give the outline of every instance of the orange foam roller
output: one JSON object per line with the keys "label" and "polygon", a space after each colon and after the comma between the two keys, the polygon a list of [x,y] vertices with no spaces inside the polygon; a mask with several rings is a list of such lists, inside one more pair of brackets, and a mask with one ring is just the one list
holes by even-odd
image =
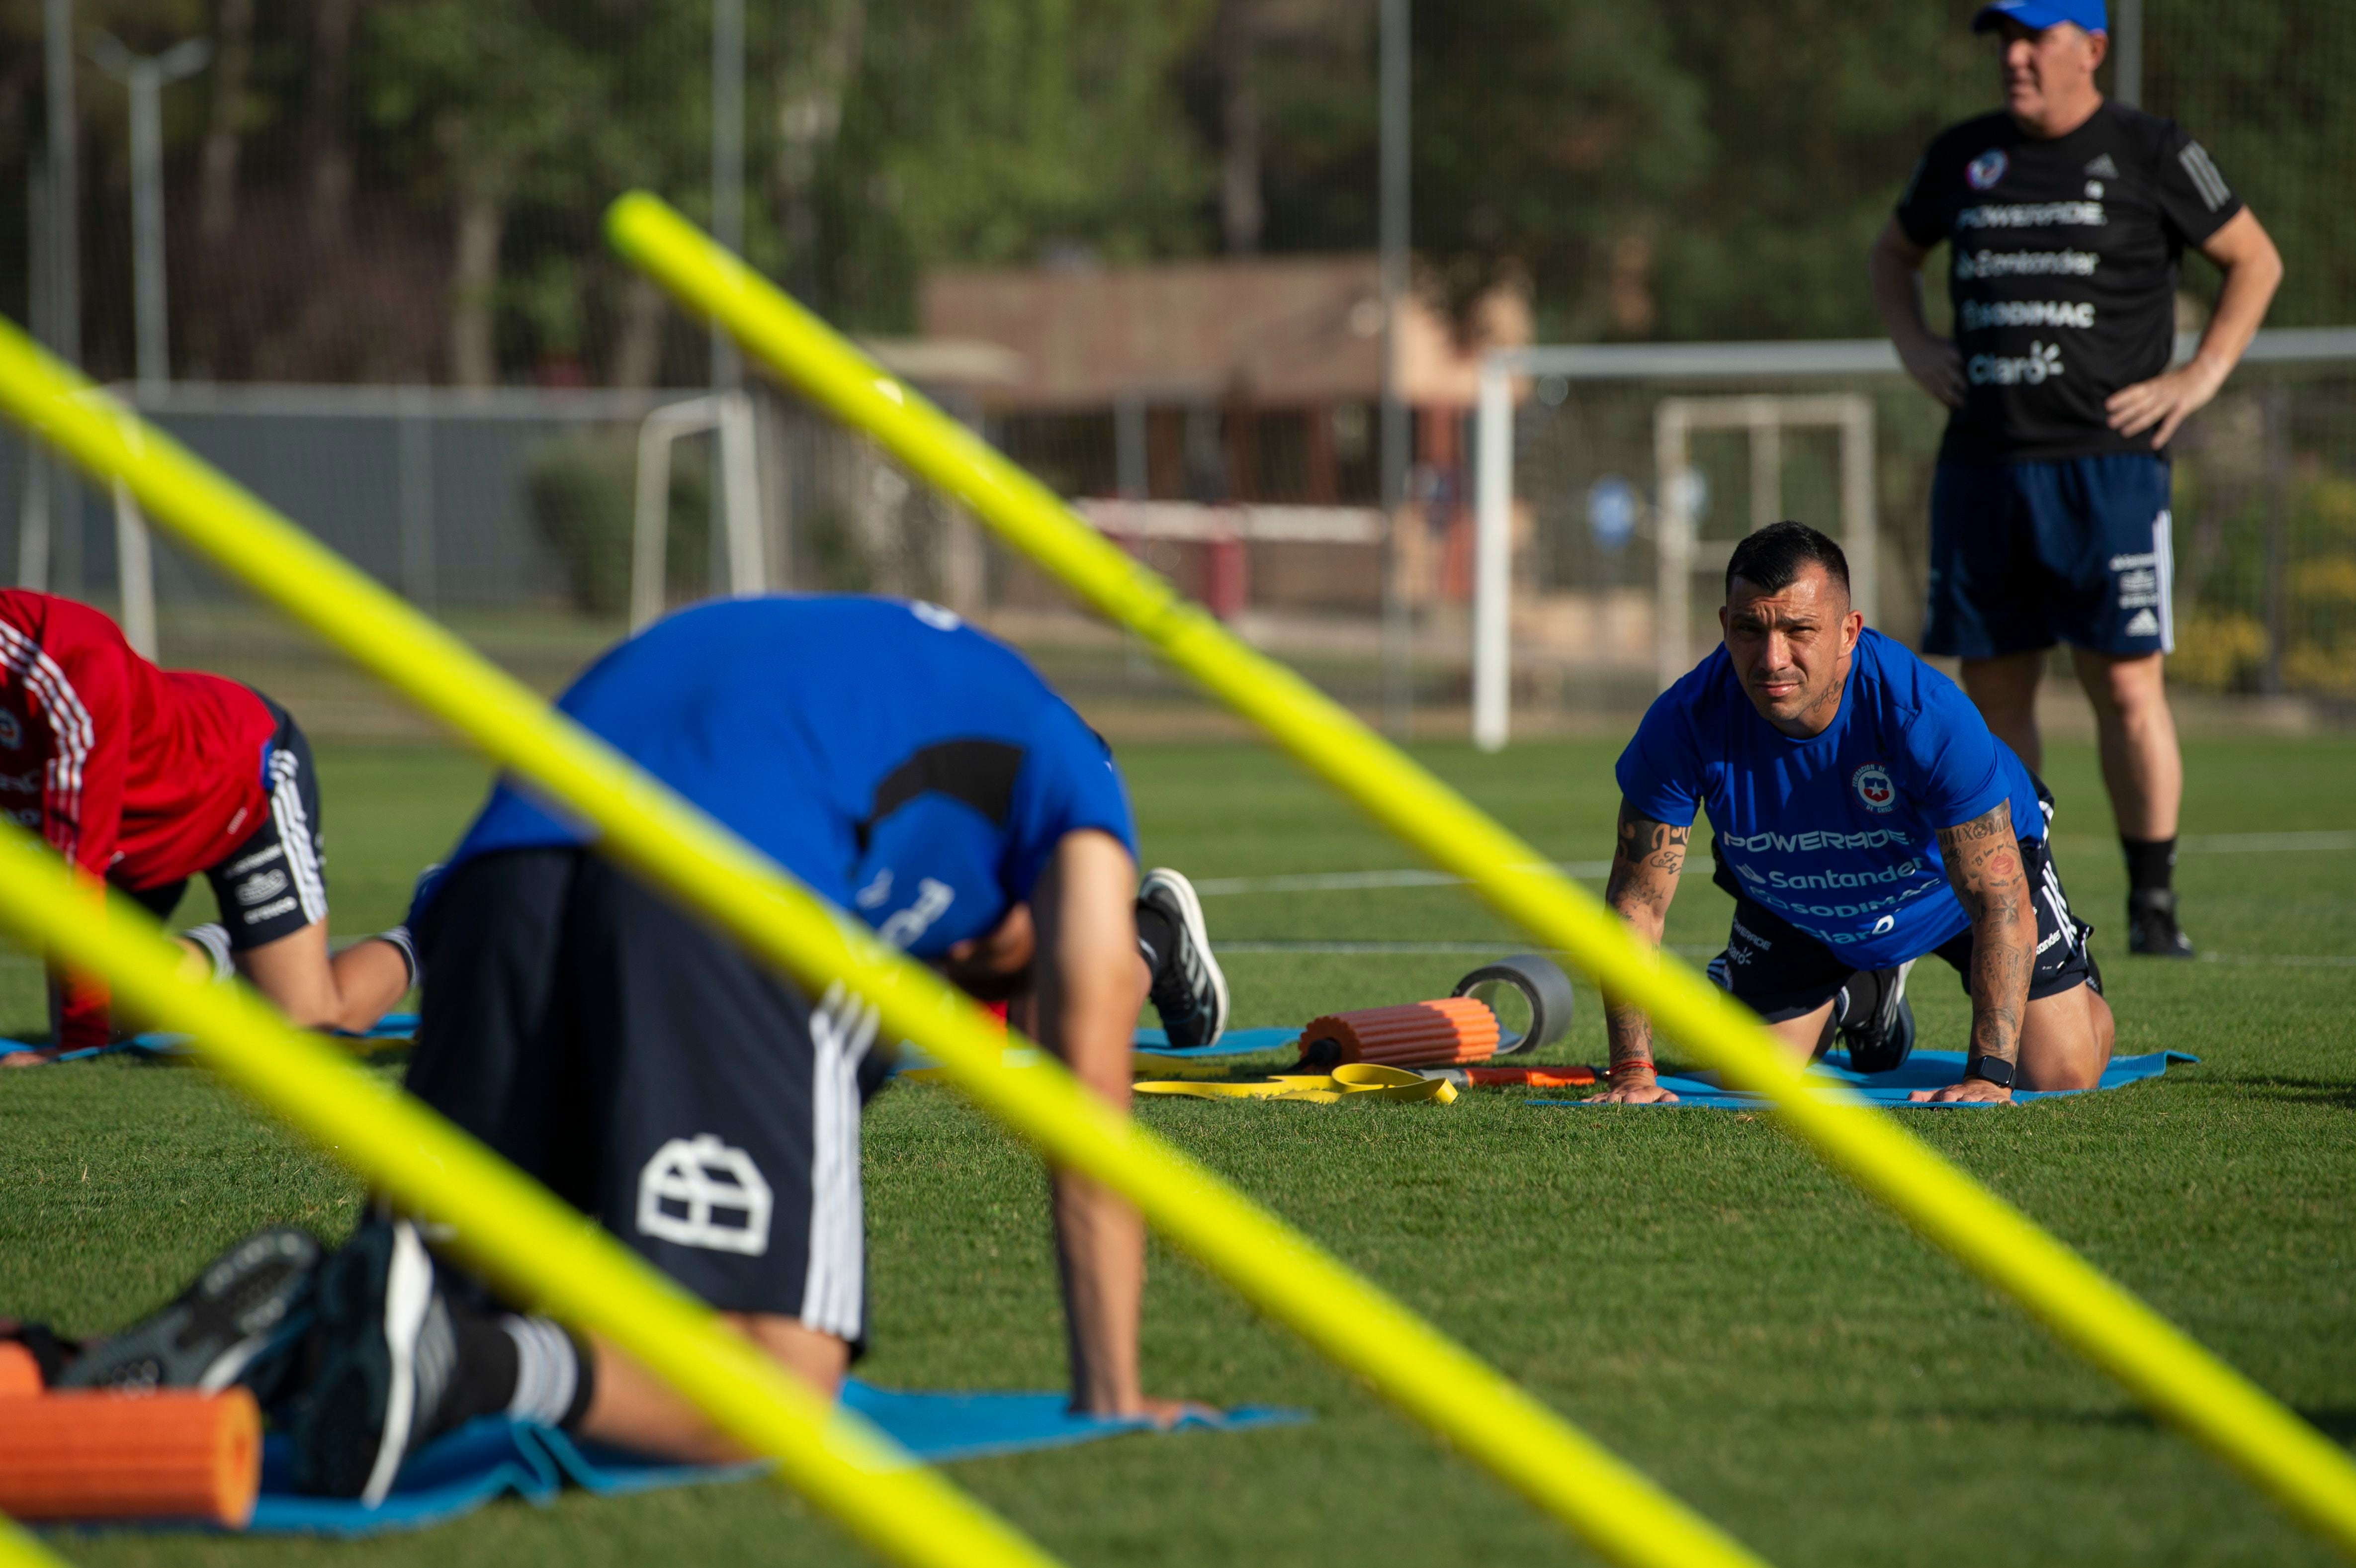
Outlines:
{"label": "orange foam roller", "polygon": [[1496,1054],[1500,1037],[1497,1015],[1483,1003],[1471,996],[1340,1013],[1313,1019],[1301,1032],[1302,1060],[1323,1066],[1364,1062],[1399,1067],[1455,1065],[1488,1059]]}
{"label": "orange foam roller", "polygon": [[258,1407],[249,1391],[236,1388],[216,1395],[173,1390],[136,1394],[74,1391],[0,1397],[0,1512],[26,1520],[186,1520],[241,1528],[252,1519],[260,1480],[261,1427]]}
{"label": "orange foam roller", "polygon": [[44,1387],[37,1361],[30,1350],[21,1344],[13,1342],[0,1342],[0,1398],[40,1394]]}

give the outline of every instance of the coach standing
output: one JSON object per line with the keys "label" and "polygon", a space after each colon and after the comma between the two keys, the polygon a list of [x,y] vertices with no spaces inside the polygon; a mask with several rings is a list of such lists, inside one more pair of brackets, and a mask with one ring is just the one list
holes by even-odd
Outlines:
{"label": "coach standing", "polygon": [[[2102,766],[2129,870],[2129,951],[2187,958],[2171,882],[2183,773],[2161,665],[2172,647],[2169,441],[2184,420],[2212,399],[2255,333],[2282,274],[2276,247],[2198,143],[2173,122],[2104,100],[2094,80],[2108,47],[2104,0],[1999,0],[1977,12],[1974,30],[1999,32],[2006,110],[1952,126],[1933,140],[1870,253],[1873,299],[1908,373],[1952,410],[1933,487],[1926,652],[1960,658],[1963,684],[1995,732],[2036,769],[2041,757],[2033,702],[2048,650],[2064,640],[2097,716]],[[2222,270],[2222,293],[2193,359],[2171,370],[2180,253],[2189,244]],[[1937,338],[1926,323],[1918,274],[1931,248],[1949,242],[1954,338]]]}

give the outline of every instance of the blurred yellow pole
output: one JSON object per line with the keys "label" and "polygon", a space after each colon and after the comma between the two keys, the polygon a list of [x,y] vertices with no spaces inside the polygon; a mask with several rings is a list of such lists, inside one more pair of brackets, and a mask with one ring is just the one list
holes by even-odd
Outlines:
{"label": "blurred yellow pole", "polygon": [[611,242],[693,312],[711,318],[819,406],[873,437],[915,472],[961,501],[1010,544],[1110,619],[1124,625],[1434,864],[1462,875],[1509,919],[1572,959],[1612,994],[1646,1008],[1656,1027],[1715,1064],[1733,1085],[1773,1097],[1789,1126],[1824,1157],[2175,1424],[2213,1450],[2345,1552],[2356,1558],[2356,1467],[2338,1446],[2019,1212],[1856,1097],[1809,1090],[1756,1019],[1690,969],[1637,940],[1602,903],[1291,671],[1259,654],[1085,522],[1043,485],[884,370],[652,194],[621,197],[606,215]]}
{"label": "blurred yellow pole", "polygon": [[863,1421],[819,1396],[609,1234],[423,1105],[367,1072],[316,1035],[295,1030],[248,988],[180,978],[181,950],[145,912],[99,891],[14,823],[0,818],[0,925],[29,947],[107,978],[122,1003],[195,1036],[206,1061],[406,1208],[452,1225],[468,1262],[566,1322],[605,1337],[689,1399],[750,1450],[778,1461],[780,1477],[886,1557],[945,1568],[979,1563],[1039,1568],[1055,1560]]}
{"label": "blurred yellow pole", "polygon": [[[969,1095],[1056,1162],[1122,1193],[1156,1226],[1262,1308],[1571,1527],[1609,1558],[1626,1564],[1756,1564],[1759,1560],[1496,1371],[1239,1193],[1089,1093],[1052,1058],[1027,1070],[1001,1069],[1005,1036],[968,998],[799,886],[764,856],[406,605],[9,328],[0,327],[0,407],[101,478],[127,486],[149,518],[374,671],[599,832],[599,846],[817,993],[838,980],[878,1009],[883,1037],[910,1041],[928,1052]],[[267,1052],[247,1058],[256,1085],[273,1084],[288,1097],[273,1102],[315,1135],[333,1143],[320,1102],[277,1080]]]}

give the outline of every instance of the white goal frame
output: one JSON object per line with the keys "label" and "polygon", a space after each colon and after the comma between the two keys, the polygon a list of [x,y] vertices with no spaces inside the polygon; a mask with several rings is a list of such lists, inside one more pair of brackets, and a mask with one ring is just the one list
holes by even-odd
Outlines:
{"label": "white goal frame", "polygon": [[[1903,368],[1886,338],[1804,341],[1637,345],[1539,346],[1491,350],[1482,360],[1476,416],[1474,589],[1472,624],[1472,739],[1483,751],[1500,750],[1509,739],[1515,381],[1547,376],[1572,381],[1804,381],[1815,377],[1900,376]],[[2243,356],[2244,364],[2312,363],[2356,360],[2356,327],[2261,330]],[[1664,686],[1684,672],[1691,654],[1686,641],[1689,597],[1683,612],[1663,617],[1657,660]],[[1850,491],[1862,491],[1864,514],[1870,522],[1873,479],[1869,425],[1862,443],[1844,435],[1845,448],[1863,448],[1862,459],[1843,456],[1844,513],[1854,517]],[[1875,575],[1870,529],[1854,532],[1844,521],[1862,609],[1870,605]],[[1685,403],[1689,432],[1701,404],[1807,402],[1788,392],[1761,399],[1703,397],[1689,390],[1665,393],[1665,403]],[[1670,532],[1689,544],[1690,519],[1678,529],[1663,528],[1664,581],[1669,577]],[[1683,467],[1658,456],[1664,432],[1656,423],[1656,479]],[[2188,360],[2197,346],[2196,335],[2179,334],[2175,360]],[[1674,578],[1690,595],[1690,571],[1700,564],[1696,552]],[[1758,425],[1752,428],[1754,476],[1762,459]],[[1665,501],[1676,487],[1655,486]],[[1754,510],[1762,488],[1753,484]]]}

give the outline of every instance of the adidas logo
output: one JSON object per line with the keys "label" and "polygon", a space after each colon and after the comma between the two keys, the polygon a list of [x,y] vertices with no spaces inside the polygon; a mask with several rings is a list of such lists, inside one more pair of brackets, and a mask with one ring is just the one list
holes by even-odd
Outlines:
{"label": "adidas logo", "polygon": [[2126,635],[2131,637],[2142,637],[2158,635],[2160,629],[2158,618],[2151,609],[2146,608],[2137,611],[2128,621],[2124,629]]}
{"label": "adidas logo", "polygon": [[2085,165],[2083,172],[2089,177],[2114,178],[2118,177],[2118,169],[2111,156],[2105,152]]}

